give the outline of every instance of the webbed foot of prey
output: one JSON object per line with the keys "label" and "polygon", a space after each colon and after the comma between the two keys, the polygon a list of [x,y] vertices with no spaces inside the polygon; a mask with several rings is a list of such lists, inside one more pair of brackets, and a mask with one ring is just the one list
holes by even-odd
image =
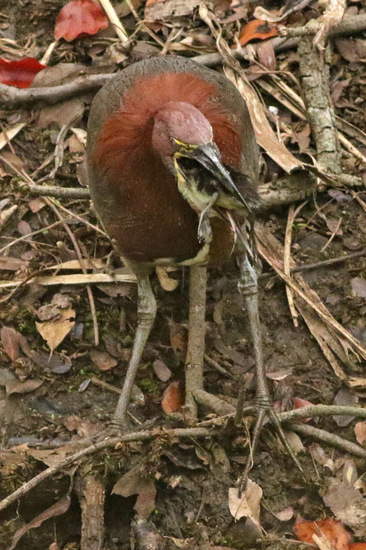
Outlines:
{"label": "webbed foot of prey", "polygon": [[218,196],[218,193],[214,193],[209,203],[200,214],[199,219],[199,223],[197,232],[198,238],[200,242],[206,242],[211,240],[212,235],[212,231],[209,219],[209,213],[211,209],[217,200]]}
{"label": "webbed foot of prey", "polygon": [[200,216],[198,228],[197,233],[199,242],[207,242],[211,240],[212,234],[212,230],[210,222],[207,213],[202,212]]}

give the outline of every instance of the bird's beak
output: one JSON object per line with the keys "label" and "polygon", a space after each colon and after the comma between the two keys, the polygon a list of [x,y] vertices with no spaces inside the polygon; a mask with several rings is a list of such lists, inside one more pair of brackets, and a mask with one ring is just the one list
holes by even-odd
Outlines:
{"label": "bird's beak", "polygon": [[239,191],[230,174],[223,165],[218,147],[212,142],[191,149],[185,152],[182,156],[195,160],[213,175],[224,188],[228,194],[236,197],[250,212],[250,209],[245,199]]}
{"label": "bird's beak", "polygon": [[195,160],[226,186],[235,186],[229,173],[225,168],[222,163],[220,154],[216,145],[212,142],[197,147],[194,149],[188,152],[187,156]]}

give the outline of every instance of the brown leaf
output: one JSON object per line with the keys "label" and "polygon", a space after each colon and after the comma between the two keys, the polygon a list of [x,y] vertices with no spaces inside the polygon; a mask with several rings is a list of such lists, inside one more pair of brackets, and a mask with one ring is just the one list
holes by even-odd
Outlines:
{"label": "brown leaf", "polygon": [[36,322],[36,326],[39,332],[42,337],[47,343],[52,353],[57,347],[58,347],[75,324],[75,321],[70,319],[75,317],[75,311],[70,308],[68,309],[60,311],[60,320],[52,321],[41,323]]}
{"label": "brown leaf", "polygon": [[21,259],[8,256],[6,257],[0,257],[0,271],[16,271],[22,268],[26,268],[29,264],[30,263]]}
{"label": "brown leaf", "polygon": [[355,424],[354,431],[356,438],[357,442],[361,445],[366,441],[366,421],[362,421]]}
{"label": "brown leaf", "polygon": [[39,527],[45,521],[53,517],[61,515],[65,513],[69,509],[71,498],[67,495],[50,507],[34,518],[32,521],[18,529],[13,537],[11,546],[7,550],[12,550],[16,547],[18,542],[26,533],[32,529]]}
{"label": "brown leaf", "polygon": [[272,71],[276,69],[276,58],[274,49],[273,44],[270,40],[266,40],[258,44],[257,49],[257,54],[260,62],[263,66]]}
{"label": "brown leaf", "polygon": [[1,340],[4,350],[12,361],[16,361],[19,356],[19,338],[20,334],[12,328],[10,327],[3,326],[1,330],[0,337],[1,335]]}
{"label": "brown leaf", "polygon": [[262,20],[256,19],[251,21],[246,25],[242,29],[239,36],[239,41],[242,46],[255,39],[264,40],[271,37],[277,36],[277,30],[275,26],[268,23]]}
{"label": "brown leaf", "polygon": [[163,361],[159,360],[155,360],[153,364],[153,368],[156,375],[158,379],[164,382],[168,381],[172,374],[170,370],[165,364]]}
{"label": "brown leaf", "polygon": [[112,494],[118,494],[126,498],[133,495],[138,495],[134,508],[140,516],[146,519],[152,513],[155,508],[155,502],[156,490],[153,477],[144,475],[143,468],[143,464],[139,463],[126,473],[117,481],[112,490]]}
{"label": "brown leaf", "polygon": [[187,329],[183,326],[171,321],[169,323],[170,342],[174,352],[177,358],[184,362],[186,357],[187,349],[188,333]]}
{"label": "brown leaf", "polygon": [[314,544],[313,536],[316,535],[323,534],[326,538],[331,543],[335,550],[348,550],[348,545],[351,539],[350,535],[339,521],[331,518],[328,518],[323,520],[309,521],[303,521],[295,524],[294,531],[300,541]]}
{"label": "brown leaf", "polygon": [[106,371],[111,369],[117,366],[118,362],[108,353],[104,351],[92,350],[90,353],[90,357],[94,364],[102,371]]}
{"label": "brown leaf", "polygon": [[[337,393],[334,399],[334,405],[341,406],[353,406],[358,403],[358,398],[354,391],[350,389],[345,387],[340,389]],[[353,421],[354,417],[352,416],[344,416],[334,415],[333,418],[337,425],[341,427],[345,427]]]}
{"label": "brown leaf", "polygon": [[163,410],[166,414],[170,414],[176,412],[183,406],[185,401],[183,389],[182,384],[178,381],[174,381],[168,385],[164,392],[161,404]]}
{"label": "brown leaf", "polygon": [[6,391],[7,395],[29,393],[34,391],[40,387],[44,382],[41,380],[28,380],[21,382],[18,380],[11,380],[6,385]]}
{"label": "brown leaf", "polygon": [[263,492],[260,486],[248,478],[247,485],[243,494],[239,498],[237,486],[229,489],[229,511],[236,521],[243,517],[249,517],[255,524],[259,526],[260,504]]}
{"label": "brown leaf", "polygon": [[366,298],[366,279],[365,279],[361,277],[356,277],[351,280],[351,282],[352,292],[354,296],[361,298]]}

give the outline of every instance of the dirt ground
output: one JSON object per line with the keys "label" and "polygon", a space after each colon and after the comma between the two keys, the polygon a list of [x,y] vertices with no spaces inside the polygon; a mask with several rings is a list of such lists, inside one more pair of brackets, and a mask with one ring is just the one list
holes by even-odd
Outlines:
{"label": "dirt ground", "polygon": [[[0,498],[4,498],[45,469],[100,438],[113,413],[130,355],[136,323],[136,284],[127,282],[72,284],[81,271],[63,264],[76,261],[75,240],[83,257],[103,262],[103,269],[88,269],[88,273],[119,273],[122,264],[106,237],[95,229],[100,226],[89,199],[47,199],[19,190],[26,172],[36,183],[78,188],[83,178],[84,136],[92,93],[59,105],[0,110],[2,131],[22,121],[25,127],[0,152],[6,162],[0,164],[2,180],[0,202],[0,283],[64,275],[63,282],[34,283],[1,288],[0,403]],[[0,513],[0,550],[80,549],[83,498],[82,479],[89,479],[104,496],[105,550],[143,548],[137,515],[149,521],[143,526],[164,539],[150,548],[264,548],[273,550],[302,548],[293,531],[295,521],[335,517],[347,528],[354,542],[366,542],[365,459],[288,429],[290,443],[304,471],[298,471],[269,423],[264,427],[250,477],[264,491],[260,503],[260,526],[243,516],[238,522],[230,512],[228,493],[243,472],[249,450],[253,418],[248,416],[239,428],[230,420],[216,437],[173,439],[162,433],[148,441],[116,445],[59,471],[31,490]],[[293,224],[291,256],[297,265],[318,264],[312,269],[301,271],[302,276],[340,325],[366,347],[366,192],[362,189],[328,187],[308,198]],[[338,361],[343,374],[334,370],[301,315],[295,328],[282,279],[261,257],[260,306],[266,368],[276,411],[292,410],[300,398],[313,404],[365,406],[365,363],[350,353],[348,361]],[[152,421],[152,427],[179,428],[186,426],[182,412],[166,414],[161,407],[165,389],[182,391],[188,314],[188,270],[168,274],[178,285],[169,293],[156,275],[151,279],[158,302],[158,314],[137,378],[137,388],[130,411],[140,424]],[[234,402],[240,385],[245,387],[246,400],[251,404],[255,393],[254,360],[244,301],[237,291],[238,269],[234,260],[228,265],[210,270],[208,283],[205,390],[229,402]],[[40,0],[33,2],[0,2],[0,48],[2,57],[42,56],[53,39],[54,22],[63,2]],[[157,45],[140,29],[133,54],[120,52],[110,29],[100,35],[59,43],[49,64],[80,63],[92,67],[123,67]],[[337,114],[366,133],[364,59],[351,61],[333,50],[332,84],[341,80],[344,85],[336,101]],[[359,418],[328,416],[312,418],[308,424],[362,445],[361,430],[366,430]],[[289,204],[258,214],[258,220],[279,242],[284,243]],[[343,485],[347,470],[358,480],[358,511],[349,515],[350,502]],[[361,177],[366,166],[350,154],[343,154],[343,169]],[[282,118],[294,132],[289,148],[298,146],[299,122],[278,104]],[[62,161],[55,171],[55,150],[63,124],[67,127]],[[213,413],[200,407],[199,421],[213,419]],[[123,19],[129,34],[135,25],[132,15]],[[290,50],[281,54],[279,64],[292,55],[296,66],[295,52]],[[364,143],[353,142],[366,155],[366,135]],[[334,265],[323,262],[332,258],[345,258]],[[217,371],[210,359],[219,364],[225,373]],[[99,345],[95,340],[95,322],[99,331]],[[18,543],[12,538],[23,529]],[[305,146],[313,154],[312,141]],[[143,42],[143,53],[135,53]]]}

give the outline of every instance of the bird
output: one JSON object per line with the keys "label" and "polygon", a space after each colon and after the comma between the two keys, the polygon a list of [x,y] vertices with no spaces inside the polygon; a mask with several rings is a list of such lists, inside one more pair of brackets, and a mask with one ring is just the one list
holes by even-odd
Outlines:
{"label": "bird", "polygon": [[[150,284],[150,274],[159,266],[188,266],[190,270],[190,299],[194,301],[199,293],[206,292],[205,285],[198,282],[206,266],[223,264],[230,259],[238,237],[249,249],[242,227],[243,220],[251,218],[258,205],[259,151],[247,106],[239,91],[223,74],[203,66],[188,58],[173,56],[149,58],[132,64],[117,73],[96,95],[92,103],[88,123],[87,164],[90,193],[96,212],[113,244],[125,263],[136,275],[138,291],[138,323],[130,362],[113,420],[116,425],[125,428],[129,425],[128,409],[133,385],[144,348],[156,315],[156,302]],[[247,249],[244,253],[247,274],[255,272],[248,263]],[[259,334],[253,340],[261,346]],[[251,317],[258,322],[256,309]],[[197,308],[191,303],[192,316]],[[260,351],[256,354],[262,362]]]}

